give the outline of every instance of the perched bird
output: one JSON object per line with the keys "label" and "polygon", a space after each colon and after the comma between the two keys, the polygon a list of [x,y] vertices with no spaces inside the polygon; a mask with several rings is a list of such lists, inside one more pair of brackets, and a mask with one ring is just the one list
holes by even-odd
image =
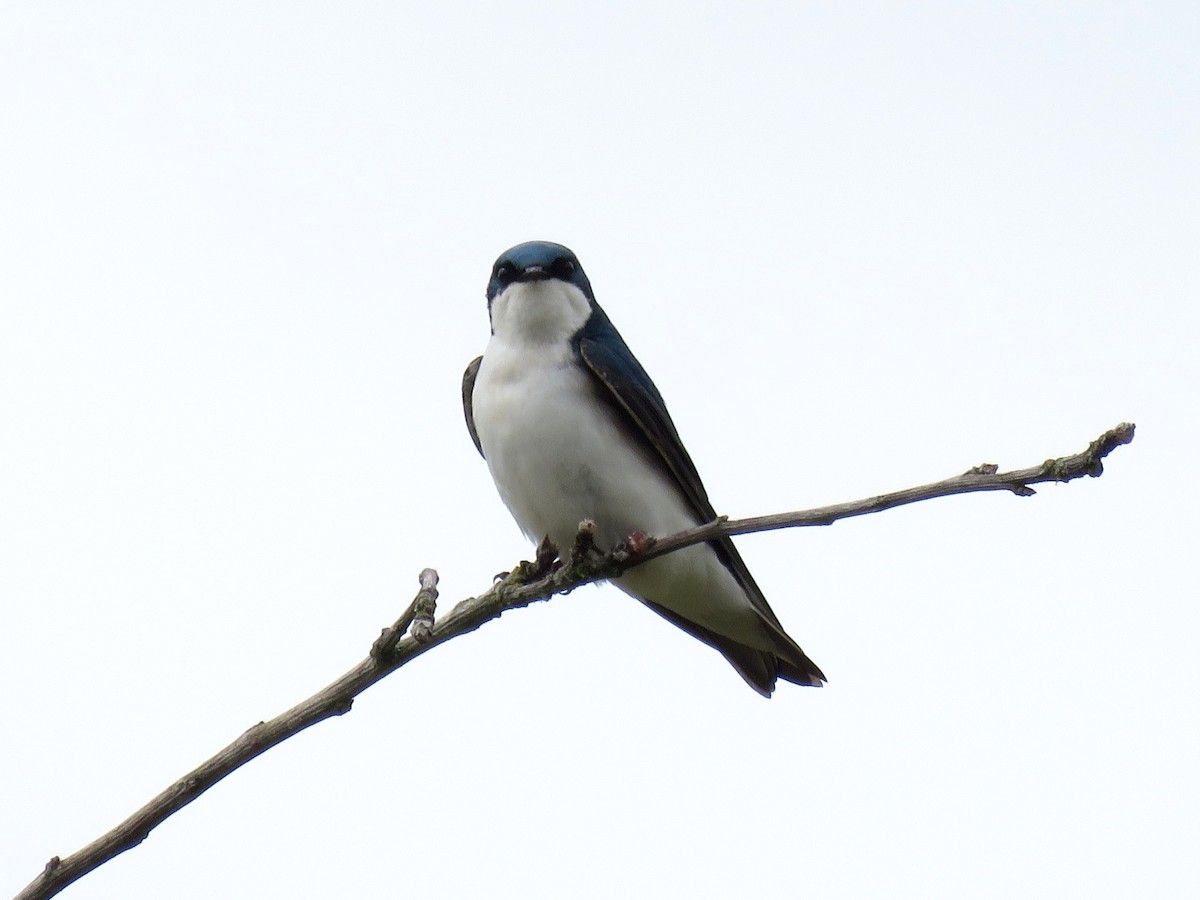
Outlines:
{"label": "perched bird", "polygon": [[[594,520],[596,544],[608,550],[637,532],[663,537],[717,518],[695,468],[676,431],[660,393],[600,306],[574,253],[560,244],[530,241],[509,249],[496,260],[486,292],[492,333],[484,354],[468,365],[463,382],[464,409],[469,432],[488,465],[500,495],[524,533],[536,542],[546,537],[564,551],[572,546],[580,521]],[[825,676],[781,626],[730,539],[722,538],[648,561],[614,580],[618,587],[696,638],[717,649],[755,690],[769,698],[778,678],[801,685],[821,686]]]}

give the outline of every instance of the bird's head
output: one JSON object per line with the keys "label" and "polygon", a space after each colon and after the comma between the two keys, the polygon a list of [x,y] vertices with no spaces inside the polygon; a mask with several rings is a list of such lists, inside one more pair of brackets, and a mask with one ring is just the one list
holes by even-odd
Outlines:
{"label": "bird's head", "polygon": [[566,341],[579,331],[592,315],[595,304],[592,288],[575,254],[566,247],[552,242],[534,241],[520,244],[507,250],[495,261],[487,289],[487,296],[493,333],[505,338],[525,342]]}

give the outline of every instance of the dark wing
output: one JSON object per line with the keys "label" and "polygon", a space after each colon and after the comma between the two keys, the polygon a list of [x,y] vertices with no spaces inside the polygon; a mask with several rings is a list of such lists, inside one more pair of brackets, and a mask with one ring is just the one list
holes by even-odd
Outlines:
{"label": "dark wing", "polygon": [[469,364],[464,373],[462,385],[462,395],[465,418],[468,430],[473,441],[481,456],[484,456],[479,437],[473,420],[473,393],[476,377],[482,360],[482,356],[475,359]]}
{"label": "dark wing", "polygon": [[[717,517],[696,469],[679,436],[658,390],[606,316],[599,312],[576,339],[580,356],[617,406],[626,416],[633,436],[651,448],[676,483],[699,523],[711,521]],[[778,661],[780,677],[803,684],[818,684],[825,679],[821,672],[785,632],[731,541],[726,537],[708,542],[744,590],[751,602],[792,653]],[[720,649],[729,645],[728,639],[706,633],[694,623],[685,624],[676,616],[649,604],[653,608],[700,639]],[[749,682],[754,683],[744,667],[727,652],[722,650]]]}
{"label": "dark wing", "polygon": [[636,426],[635,438],[650,445],[667,468],[701,522],[713,520],[716,516],[696,469],[681,441],[659,391],[605,314],[597,307],[590,321],[576,337],[577,348],[588,369],[606,389],[610,399],[631,418]]}
{"label": "dark wing", "polygon": [[[608,335],[603,342],[582,337],[579,342],[580,354],[592,373],[608,390],[611,397],[632,422],[637,437],[650,446],[671,476],[695,515],[698,524],[713,520],[717,517],[695,467],[679,437],[659,392],[623,342],[617,344]],[[779,623],[729,539],[723,538],[710,542],[723,562],[747,591],[754,604],[771,622]]]}

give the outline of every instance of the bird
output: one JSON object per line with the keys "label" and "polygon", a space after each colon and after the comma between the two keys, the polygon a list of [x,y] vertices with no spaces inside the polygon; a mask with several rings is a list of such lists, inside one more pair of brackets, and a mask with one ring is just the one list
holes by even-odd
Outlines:
{"label": "bird", "polygon": [[[500,496],[525,535],[535,542],[545,539],[560,548],[571,548],[581,522],[593,521],[595,545],[611,549],[635,534],[666,536],[718,518],[659,391],[597,301],[588,278],[574,253],[562,244],[532,240],[507,249],[493,264],[486,292],[491,331],[484,353],[466,367],[462,389],[465,417],[472,440],[486,462]],[[769,699],[779,679],[801,685],[821,687],[826,677],[784,629],[729,537],[721,537],[644,562],[612,580],[617,587],[722,655],[754,690]]]}

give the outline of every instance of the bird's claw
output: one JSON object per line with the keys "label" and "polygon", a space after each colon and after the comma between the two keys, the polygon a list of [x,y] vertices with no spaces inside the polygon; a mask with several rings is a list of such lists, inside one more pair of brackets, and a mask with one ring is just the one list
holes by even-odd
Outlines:
{"label": "bird's claw", "polygon": [[535,552],[535,559],[531,561],[521,561],[510,573],[499,573],[496,577],[496,581],[510,579],[520,583],[528,583],[539,580],[556,571],[563,565],[558,556],[558,549],[546,535],[539,544]]}

